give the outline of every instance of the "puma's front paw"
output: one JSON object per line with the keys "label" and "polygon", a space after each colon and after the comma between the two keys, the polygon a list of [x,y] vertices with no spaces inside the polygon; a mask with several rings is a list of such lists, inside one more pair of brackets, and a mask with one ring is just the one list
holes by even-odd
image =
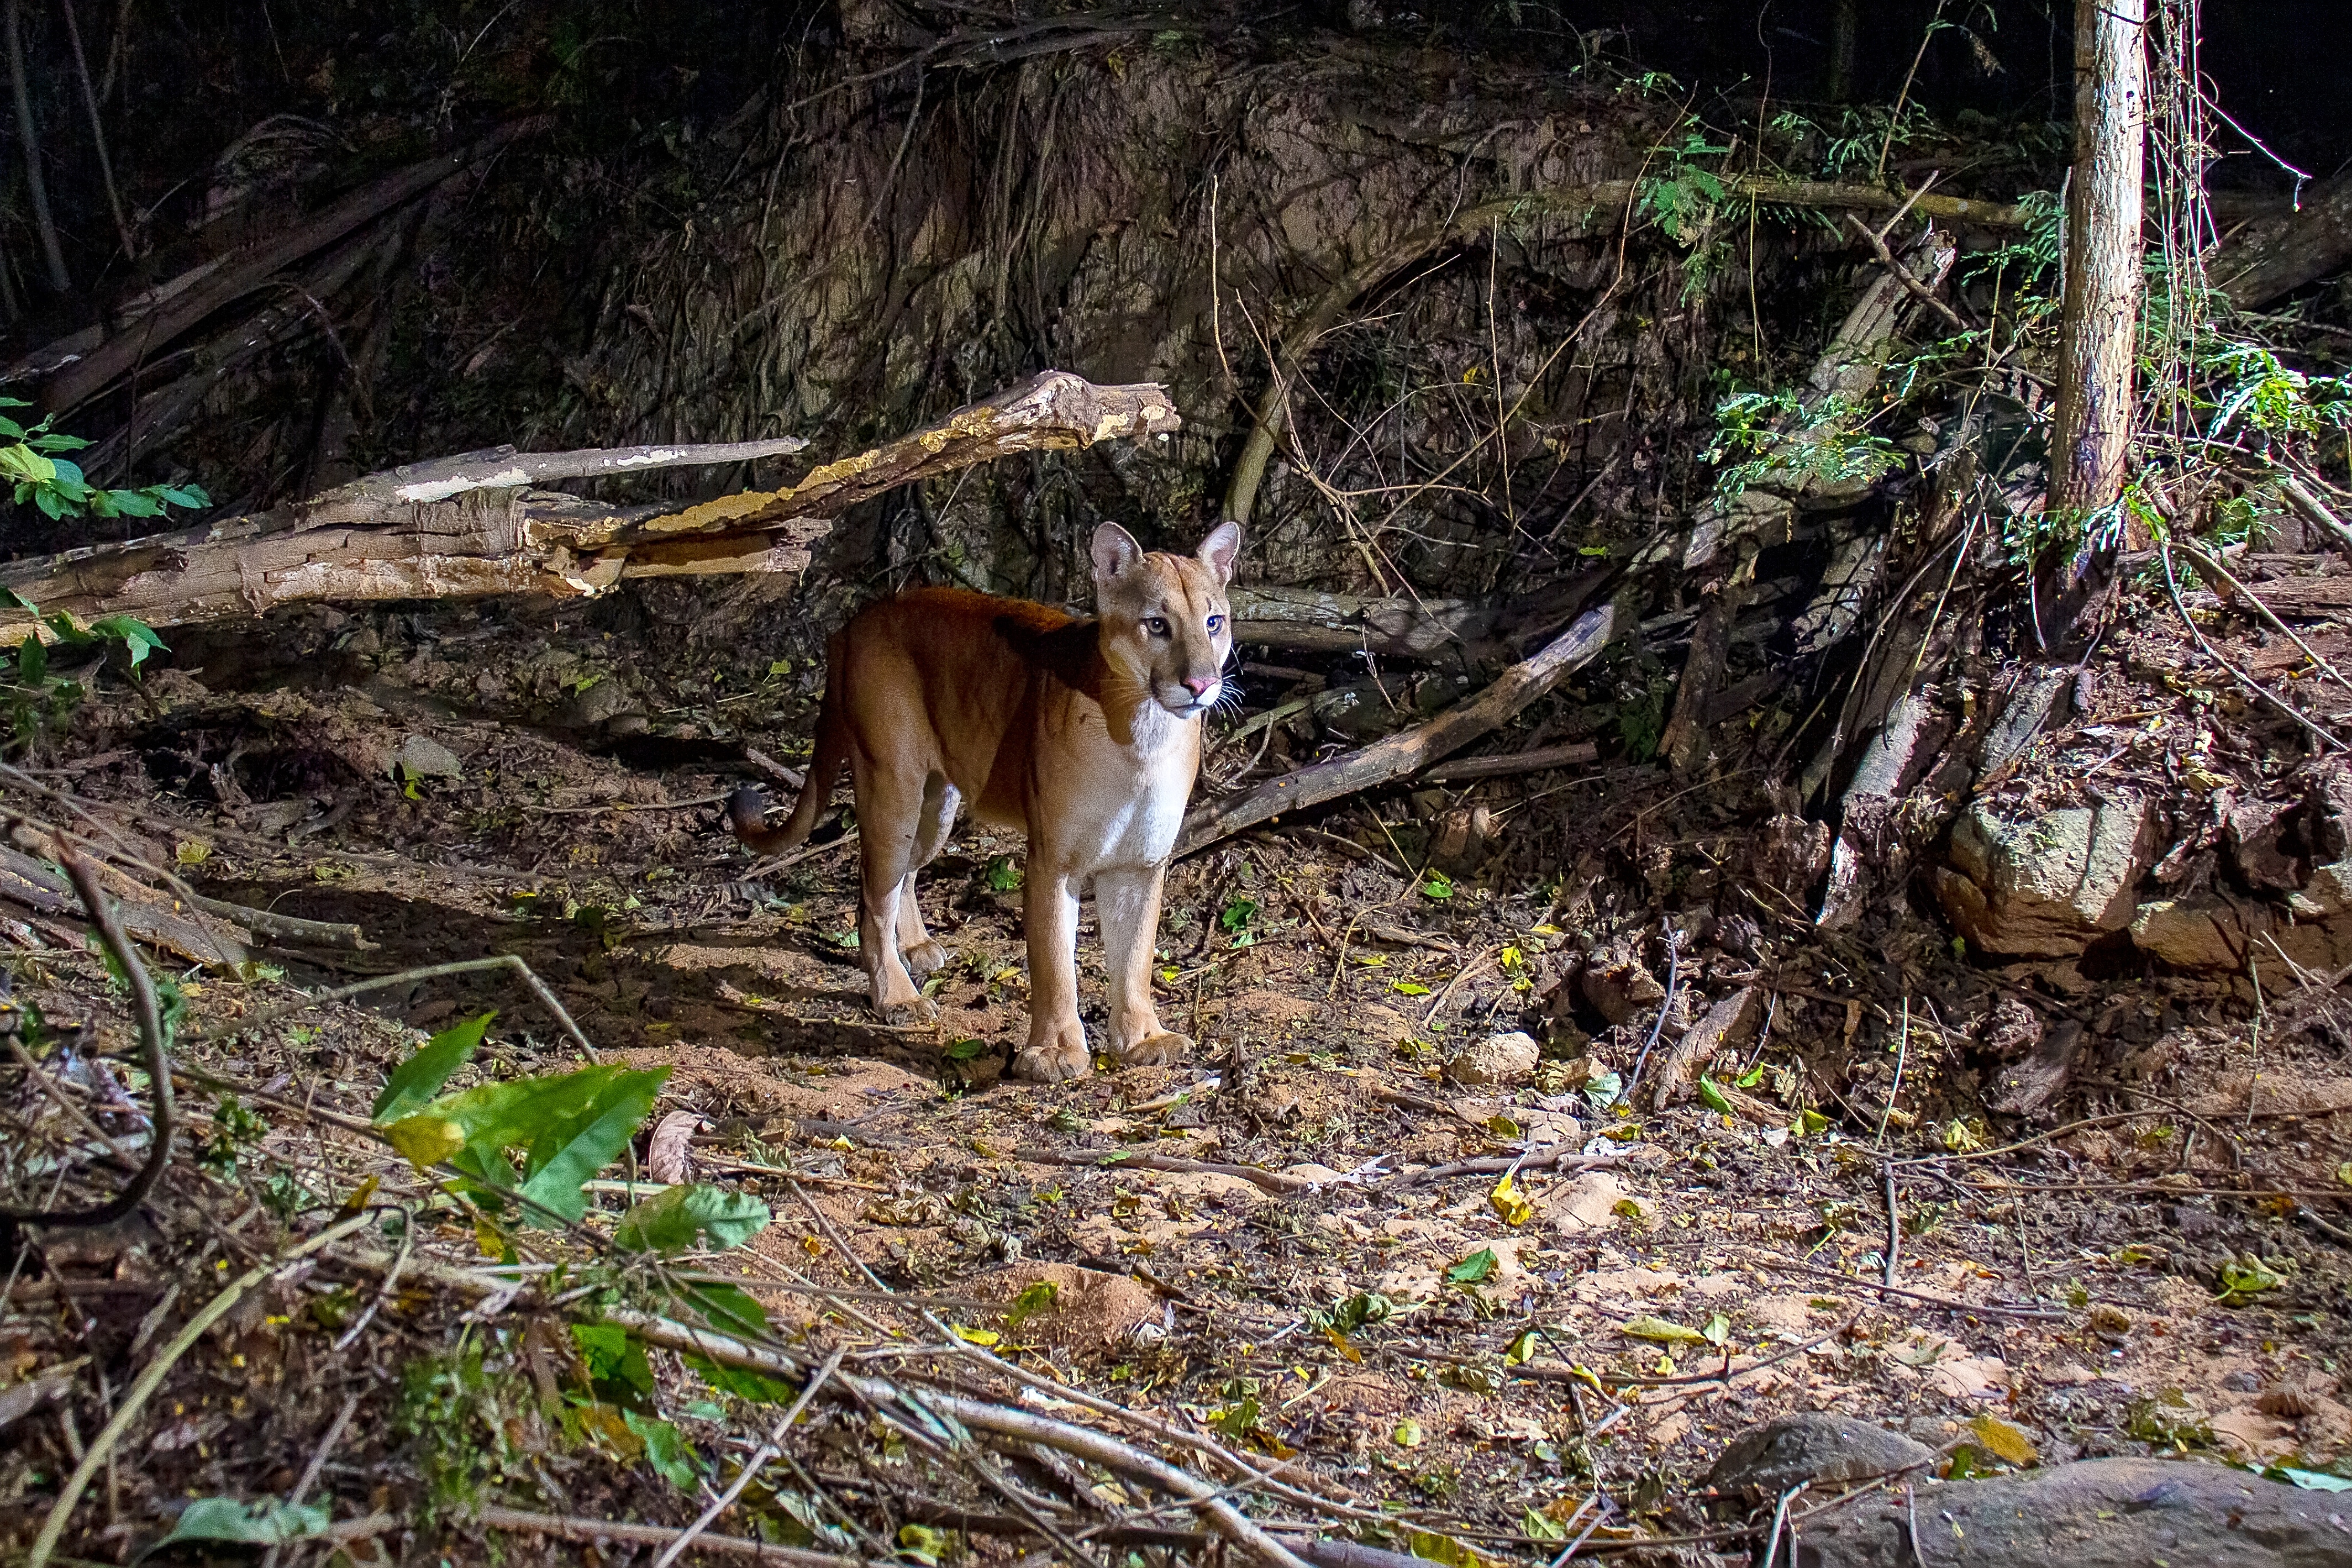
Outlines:
{"label": "puma's front paw", "polygon": [[1121,1066],[1129,1068],[1174,1065],[1186,1059],[1192,1051],[1193,1042],[1188,1036],[1160,1030],[1117,1050],[1116,1055]]}
{"label": "puma's front paw", "polygon": [[947,951],[935,938],[904,950],[902,954],[906,966],[916,980],[920,981],[941,968],[948,960]]}
{"label": "puma's front paw", "polygon": [[906,999],[887,1004],[878,1004],[876,1009],[885,1025],[903,1026],[936,1023],[940,1012],[930,998],[916,995]]}
{"label": "puma's front paw", "polygon": [[1087,1076],[1092,1070],[1091,1056],[1082,1044],[1076,1047],[1047,1046],[1024,1047],[1014,1057],[1007,1075],[1015,1079],[1045,1083],[1062,1081]]}
{"label": "puma's front paw", "polygon": [[1055,1082],[1084,1077],[1091,1072],[1092,1061],[1083,1027],[1075,1016],[1059,1027],[1033,1028],[1030,1043],[1014,1057],[1007,1075],[1017,1079],[1038,1082]]}

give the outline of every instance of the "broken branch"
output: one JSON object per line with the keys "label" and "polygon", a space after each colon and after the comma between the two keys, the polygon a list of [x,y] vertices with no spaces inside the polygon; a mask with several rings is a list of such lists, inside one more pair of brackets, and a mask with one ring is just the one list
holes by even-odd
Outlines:
{"label": "broken branch", "polygon": [[1605,605],[1583,615],[1562,635],[1528,659],[1512,667],[1483,691],[1425,723],[1341,757],[1291,773],[1244,793],[1201,805],[1189,815],[1175,854],[1187,855],[1245,827],[1291,811],[1301,810],[1412,773],[1500,726],[1596,656],[1613,635],[1614,606]]}
{"label": "broken branch", "polygon": [[[1172,432],[1181,421],[1160,385],[1097,386],[1070,373],[1050,371],[921,430],[814,469],[793,485],[681,506],[617,507],[525,487],[532,476],[577,478],[678,464],[738,461],[786,449],[781,442],[524,455],[478,453],[373,476],[302,504],[181,532],[76,551],[0,569],[0,581],[24,600],[86,620],[123,613],[159,626],[258,615],[292,601],[362,602],[541,592],[562,597],[593,595],[629,577],[800,571],[840,512],[895,488],[1013,454]],[[0,611],[0,638],[54,635],[27,611]]]}

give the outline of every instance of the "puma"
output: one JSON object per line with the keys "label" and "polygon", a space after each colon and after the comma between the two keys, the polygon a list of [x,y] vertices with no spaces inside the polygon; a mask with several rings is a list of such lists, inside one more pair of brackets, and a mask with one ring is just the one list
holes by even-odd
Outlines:
{"label": "puma", "polygon": [[1092,880],[1107,957],[1110,1053],[1126,1067],[1179,1061],[1192,1043],[1160,1027],[1150,992],[1151,964],[1164,878],[1201,760],[1202,716],[1218,703],[1233,644],[1227,591],[1242,541],[1237,522],[1216,527],[1192,557],[1144,551],[1124,528],[1105,523],[1090,542],[1097,617],[1083,621],[1042,605],[950,589],[914,590],[866,608],[829,640],[827,682],[810,768],[786,826],[766,830],[760,791],[739,789],[727,805],[730,830],[755,852],[772,853],[801,845],[815,826],[845,763],[850,769],[861,840],[859,950],[876,1010],[888,1022],[937,1016],[916,984],[946,960],[918,909],[914,874],[939,853],[965,806],[979,822],[1024,830],[1028,841],[1024,893],[1032,994],[1028,1040],[1011,1066],[1012,1076],[1047,1082],[1087,1075],[1092,1063],[1077,1005],[1075,943],[1080,889]]}

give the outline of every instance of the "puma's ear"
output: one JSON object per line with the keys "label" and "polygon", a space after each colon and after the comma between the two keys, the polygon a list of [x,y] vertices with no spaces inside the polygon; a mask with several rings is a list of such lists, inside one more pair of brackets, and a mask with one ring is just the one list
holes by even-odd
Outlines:
{"label": "puma's ear", "polygon": [[1125,529],[1115,523],[1105,522],[1098,527],[1092,539],[1091,552],[1095,581],[1099,584],[1107,584],[1118,579],[1133,568],[1143,553],[1141,546]]}
{"label": "puma's ear", "polygon": [[1231,583],[1242,542],[1241,525],[1236,521],[1228,521],[1220,524],[1204,539],[1197,552],[1198,559],[1210,569],[1222,585]]}

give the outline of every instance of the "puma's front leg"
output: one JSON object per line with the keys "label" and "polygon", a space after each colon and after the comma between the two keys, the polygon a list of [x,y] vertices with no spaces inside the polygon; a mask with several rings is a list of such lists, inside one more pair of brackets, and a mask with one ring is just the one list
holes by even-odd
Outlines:
{"label": "puma's front leg", "polygon": [[1082,1077],[1090,1072],[1091,1061],[1077,1008],[1075,949],[1078,903],[1076,881],[1066,872],[1049,870],[1032,847],[1025,885],[1024,913],[1030,964],[1030,1029],[1028,1045],[1015,1057],[1009,1072],[1013,1078],[1048,1082]]}
{"label": "puma's front leg", "polygon": [[1165,863],[1150,867],[1105,869],[1095,876],[1095,894],[1109,981],[1109,1011],[1112,1051],[1124,1066],[1167,1065],[1184,1059],[1193,1045],[1189,1037],[1161,1029],[1151,997],[1151,965],[1165,871]]}

